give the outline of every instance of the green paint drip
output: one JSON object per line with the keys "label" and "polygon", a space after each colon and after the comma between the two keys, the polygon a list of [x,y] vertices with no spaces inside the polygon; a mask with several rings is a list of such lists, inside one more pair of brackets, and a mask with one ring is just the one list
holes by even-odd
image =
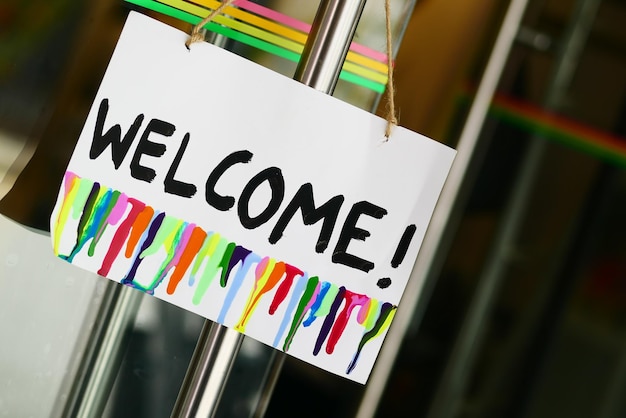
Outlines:
{"label": "green paint drip", "polygon": [[144,258],[156,254],[160,248],[164,243],[169,236],[178,228],[179,228],[183,221],[169,215],[166,215],[157,232],[151,244],[140,253],[140,258]]}
{"label": "green paint drip", "polygon": [[[220,25],[214,22],[209,22],[204,28],[234,40],[296,63],[300,60],[300,54],[248,35]],[[128,2],[171,16],[175,18],[195,25],[200,22],[202,18],[189,13],[164,4],[159,3],[153,0],[125,0]],[[358,75],[342,70],[339,78],[352,83],[370,89],[378,93],[383,93],[385,90],[385,85],[368,79]]]}
{"label": "green paint drip", "polygon": [[98,208],[97,205],[106,194],[100,187],[94,183],[85,204],[82,215],[79,220],[77,229],[76,242],[69,256],[65,257],[67,261],[72,262],[74,257],[82,248],[89,238],[88,233],[90,227],[93,221],[94,214],[96,213]]}
{"label": "green paint drip", "polygon": [[283,351],[287,352],[297,330],[301,324],[304,317],[306,307],[308,306],[315,291],[319,283],[319,280],[317,276],[309,277],[304,293],[300,300],[292,321],[290,329],[283,345]]}
{"label": "green paint drip", "polygon": [[112,195],[105,210],[99,215],[98,224],[96,232],[90,244],[88,251],[88,255],[91,257],[94,255],[97,244],[100,240],[106,229],[107,223],[108,218],[111,212],[114,208],[121,194],[118,190],[112,191]]}
{"label": "green paint drip", "polygon": [[221,272],[220,283],[221,287],[225,287],[227,279],[226,275],[229,273],[229,266],[230,260],[237,244],[233,242],[228,244],[223,256],[220,262],[219,266],[222,270]]}
{"label": "green paint drip", "polygon": [[229,243],[225,238],[220,238],[214,251],[211,253],[210,248],[207,252],[209,259],[206,265],[203,273],[199,280],[192,300],[193,304],[198,305],[201,301],[216,275],[218,270],[222,264],[222,260]]}
{"label": "green paint drip", "polygon": [[381,307],[381,311],[374,322],[373,328],[368,331],[363,335],[356,352],[346,371],[349,375],[355,367],[360,356],[362,350],[369,341],[378,337],[388,328],[395,315],[398,306],[393,306],[388,303],[384,303]]}
{"label": "green paint drip", "polygon": [[327,291],[327,292],[319,308],[315,313],[315,317],[325,317],[330,313],[330,309],[339,291],[339,287],[335,284],[331,284]]}
{"label": "green paint drip", "polygon": [[195,280],[195,277],[202,263],[207,256],[207,254],[213,243],[219,241],[220,235],[212,232],[209,232],[206,237],[200,250],[199,250],[192,268],[189,280],[191,286]]}
{"label": "green paint drip", "polygon": [[72,208],[71,215],[74,220],[78,219],[82,214],[87,200],[93,187],[94,182],[91,180],[79,178],[75,181],[79,181],[78,191],[76,191],[76,195],[72,203]]}
{"label": "green paint drip", "polygon": [[86,229],[88,229],[92,217],[98,201],[99,201],[102,195],[99,188],[97,193],[90,194],[87,200],[84,208],[83,213],[79,221],[77,231],[77,236],[79,240],[83,239]]}
{"label": "green paint drip", "polygon": [[[173,266],[171,262],[176,255],[177,246],[188,224],[182,220],[178,220],[176,223],[175,230],[170,229],[170,232],[163,241],[163,246],[167,254],[164,260],[160,266],[151,283],[147,288],[147,290],[154,290],[164,278],[167,273]],[[144,251],[142,255],[146,252]]]}

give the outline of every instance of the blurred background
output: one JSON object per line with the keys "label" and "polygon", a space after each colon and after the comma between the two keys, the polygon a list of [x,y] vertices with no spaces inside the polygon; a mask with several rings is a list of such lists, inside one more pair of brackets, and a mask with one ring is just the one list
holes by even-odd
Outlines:
{"label": "blurred background", "polygon": [[[395,0],[391,2],[394,40],[396,95],[400,124],[456,148],[467,127],[467,120],[489,63],[498,58],[504,63],[494,76],[498,86],[490,101],[437,252],[405,335],[393,347],[395,361],[363,387],[288,357],[272,389],[269,383],[276,354],[269,348],[245,338],[216,414],[225,417],[348,417],[587,417],[614,418],[626,416],[626,227],[626,0],[473,0]],[[203,323],[203,319],[134,291],[117,331],[121,337],[107,358],[93,348],[102,345],[102,332],[112,331],[107,303],[121,291],[108,280],[70,268],[52,256],[47,238],[48,221],[64,171],[127,14],[132,8],[188,31],[189,23],[119,0],[2,0],[0,8],[0,270],[0,417],[74,416],[92,370],[102,367],[107,376],[92,389],[107,417],[169,417]],[[383,0],[368,0],[354,40],[378,52],[386,49]],[[296,63],[234,41],[213,36],[213,42],[291,77]],[[385,104],[379,92],[341,79],[334,96],[381,115]],[[257,0],[259,4],[311,24],[319,0]],[[494,44],[507,33],[513,36],[511,47],[494,57]],[[503,24],[513,2],[519,4],[520,24]]]}

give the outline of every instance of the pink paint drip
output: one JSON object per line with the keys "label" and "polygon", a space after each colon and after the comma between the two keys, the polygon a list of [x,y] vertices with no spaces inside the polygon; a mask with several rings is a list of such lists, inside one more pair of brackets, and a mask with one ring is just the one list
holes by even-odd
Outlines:
{"label": "pink paint drip", "polygon": [[362,325],[364,324],[368,317],[371,309],[372,307],[372,299],[368,298],[367,302],[364,303],[360,308],[357,317],[357,322]]}
{"label": "pink paint drip", "polygon": [[97,273],[103,276],[107,276],[111,268],[121,249],[128,239],[131,228],[133,228],[138,217],[144,210],[146,205],[144,203],[132,198],[128,198],[127,203],[131,204],[131,209],[125,220],[120,225],[115,233],[109,248],[104,258],[101,266]]}
{"label": "pink paint drip", "polygon": [[110,225],[116,225],[120,221],[126,210],[128,205],[128,199],[127,194],[121,193],[114,207],[111,211],[107,219],[107,223]]}

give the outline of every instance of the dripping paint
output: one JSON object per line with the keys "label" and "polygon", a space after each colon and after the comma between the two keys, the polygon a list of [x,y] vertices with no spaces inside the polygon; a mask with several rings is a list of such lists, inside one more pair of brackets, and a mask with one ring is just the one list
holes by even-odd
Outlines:
{"label": "dripping paint", "polygon": [[[56,219],[53,219],[52,238],[55,255],[70,262],[82,253],[101,260],[98,273],[149,294],[154,294],[157,288],[164,287],[167,295],[174,295],[185,281],[193,289],[191,303],[199,306],[212,287],[228,288],[218,318],[211,318],[223,323],[231,308],[231,302],[243,287],[242,282],[249,279],[253,281],[243,309],[239,314],[235,329],[245,334],[247,324],[254,315],[276,316],[282,304],[287,305],[278,321],[273,346],[286,352],[303,327],[310,327],[316,320],[322,323],[310,352],[316,357],[323,349],[327,355],[332,355],[349,321],[356,321],[363,329],[362,339],[356,344],[351,362],[345,365],[345,373],[349,374],[357,367],[359,356],[369,342],[384,333],[392,320],[397,306],[349,290],[310,274],[293,265],[262,255],[228,240],[217,232],[206,231],[200,226],[176,218],[122,193],[68,171],[65,175]],[[142,262],[155,257],[160,257],[151,276],[139,279],[138,275]],[[108,275],[117,262],[128,266],[125,275],[119,278]],[[264,297],[272,299],[267,312],[258,312],[259,301]],[[69,239],[73,244],[67,253],[61,252],[61,243]],[[108,228],[110,240],[106,243],[102,239]]]}

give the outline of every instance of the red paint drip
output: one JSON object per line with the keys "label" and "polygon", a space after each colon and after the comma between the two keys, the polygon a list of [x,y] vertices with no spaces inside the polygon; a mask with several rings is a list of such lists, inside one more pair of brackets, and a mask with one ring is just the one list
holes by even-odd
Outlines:
{"label": "red paint drip", "polygon": [[139,215],[145,208],[145,204],[133,198],[128,198],[127,202],[133,205],[127,217],[120,225],[115,233],[109,248],[104,258],[100,269],[98,270],[98,274],[105,277],[109,272],[113,262],[114,262],[127,239],[131,228]]}
{"label": "red paint drip", "polygon": [[297,276],[303,276],[304,272],[299,269],[298,268],[288,264],[285,264],[285,277],[277,289],[269,309],[269,314],[273,315],[281,304],[285,299],[289,292],[292,286],[294,278]]}
{"label": "red paint drip", "polygon": [[336,320],[328,338],[328,341],[326,345],[326,353],[332,354],[337,343],[344,331],[348,321],[354,308],[365,304],[371,299],[367,296],[362,294],[357,294],[350,291],[346,290],[344,297],[345,302],[346,302],[342,311]]}

